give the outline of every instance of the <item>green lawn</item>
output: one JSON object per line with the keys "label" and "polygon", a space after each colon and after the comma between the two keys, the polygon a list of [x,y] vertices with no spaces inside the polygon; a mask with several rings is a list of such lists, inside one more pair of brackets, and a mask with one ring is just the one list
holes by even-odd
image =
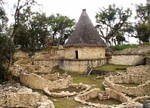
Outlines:
{"label": "green lawn", "polygon": [[87,100],[89,101],[87,102],[98,103],[106,105],[116,105],[121,104],[121,101],[117,100],[112,98],[104,100],[99,100],[98,98],[94,98],[94,99]]}
{"label": "green lawn", "polygon": [[94,70],[99,70],[104,71],[115,72],[119,71],[120,72],[124,72],[125,71],[124,68],[127,69],[125,68],[130,67],[132,66],[124,65],[115,65],[109,64],[105,64],[105,65],[94,68]]}
{"label": "green lawn", "polygon": [[54,101],[53,101],[55,106],[55,108],[74,108],[84,106],[84,105],[75,101],[74,101],[73,97],[67,97],[69,98],[64,97],[66,98],[58,98],[54,99],[54,98],[50,100],[56,100]]}

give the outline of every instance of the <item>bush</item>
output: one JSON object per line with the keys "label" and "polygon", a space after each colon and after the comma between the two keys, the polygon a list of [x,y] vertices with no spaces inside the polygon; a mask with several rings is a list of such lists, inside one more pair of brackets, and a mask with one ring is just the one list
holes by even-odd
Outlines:
{"label": "bush", "polygon": [[111,47],[114,51],[117,50],[121,50],[129,48],[137,48],[139,46],[135,44],[126,44],[128,45],[123,45],[111,46]]}
{"label": "bush", "polygon": [[143,45],[150,45],[150,42],[144,42]]}

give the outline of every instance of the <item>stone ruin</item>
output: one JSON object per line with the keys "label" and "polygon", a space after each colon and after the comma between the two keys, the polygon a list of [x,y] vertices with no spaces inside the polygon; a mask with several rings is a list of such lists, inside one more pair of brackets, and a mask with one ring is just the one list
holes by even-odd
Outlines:
{"label": "stone ruin", "polygon": [[0,107],[3,108],[18,107],[25,108],[55,108],[53,102],[48,99],[48,97],[42,95],[37,92],[33,92],[32,89],[22,86],[21,87],[19,83],[15,83],[17,84],[10,84],[0,85]]}
{"label": "stone ruin", "polygon": [[92,87],[90,86],[85,84],[79,83],[81,84],[72,84],[68,85],[68,87],[62,89],[60,88],[56,90],[56,89],[51,91],[51,90],[48,89],[48,87],[44,89],[44,92],[50,96],[55,97],[65,97],[72,96],[84,93],[90,89]]}
{"label": "stone ruin", "polygon": [[[127,74],[126,74],[124,75],[120,75],[112,76],[105,78],[105,79],[104,83],[105,87],[110,88],[119,92],[121,92],[126,94],[130,96],[139,96],[150,95],[150,76],[144,75]],[[133,85],[132,87],[128,87],[121,84],[129,84]]]}
{"label": "stone ruin", "polygon": [[[127,72],[121,74],[117,74],[113,76],[110,75],[110,76],[105,77],[103,84],[105,88],[105,91],[101,91],[98,89],[93,89],[82,94],[78,95],[74,98],[75,100],[76,101],[82,103],[82,104],[92,106],[88,108],[142,108],[145,100],[149,100],[150,98],[150,66],[137,66],[133,67],[129,67],[127,70]],[[98,103],[94,103],[87,100],[95,99],[93,98],[98,98],[100,102],[102,100],[106,100],[112,98],[120,101],[121,103],[122,104],[116,105],[107,105]]]}
{"label": "stone ruin", "polygon": [[[84,108],[134,108],[132,107],[138,108],[142,108],[143,105],[142,105],[145,100],[150,99],[150,66],[140,66],[132,67],[128,68],[126,73],[124,74],[119,74],[112,76],[105,77],[104,85],[105,87],[105,91],[101,91],[98,89],[93,89],[89,91],[90,87],[90,86],[83,84],[74,84],[73,85],[71,76],[63,75],[65,76],[59,76],[59,74],[53,74],[44,70],[45,71],[39,69],[43,68],[44,64],[44,67],[50,65],[49,62],[41,60],[35,62],[33,63],[37,65],[32,65],[32,60],[27,58],[25,62],[22,58],[21,60],[17,61],[11,69],[13,75],[20,78],[21,83],[22,83],[30,88],[43,90],[47,95],[54,97],[65,97],[72,96],[76,95],[74,99],[76,101],[88,106]],[[112,98],[121,102],[119,105],[108,105],[97,103],[93,103],[88,100],[93,99],[97,97],[100,101],[102,100],[106,100]],[[69,91],[69,87],[76,88],[76,89],[80,87],[81,91],[76,92],[76,90],[73,91]],[[131,84],[136,85],[136,86],[129,87],[131,86],[126,86],[126,84]],[[44,101],[46,103],[42,103],[44,104],[48,103]],[[23,103],[23,105],[25,104],[27,103]]]}
{"label": "stone ruin", "polygon": [[[41,74],[43,73],[31,73],[26,70],[19,65],[14,65],[13,69],[13,73],[14,73],[20,78],[20,82],[25,85],[33,89],[37,89],[42,90],[48,95],[55,97],[60,97],[73,96],[78,94],[81,93],[85,92],[91,88],[91,86],[84,84],[73,84],[72,81],[72,77],[70,76],[66,76],[68,75],[61,76],[57,73],[51,74],[45,73]],[[69,91],[69,88],[74,88],[74,91]],[[60,92],[54,92],[57,90],[59,90],[58,89],[63,91]],[[81,90],[80,92],[76,92],[76,91],[80,90]],[[64,89],[68,89],[68,90],[65,91]]]}
{"label": "stone ruin", "polygon": [[[117,92],[111,89],[106,89],[106,91],[101,91],[100,89],[96,88],[94,89],[93,89],[87,92],[82,94],[75,97],[75,101],[79,102],[85,105],[94,106],[91,108],[127,108],[138,107],[142,107],[142,105],[141,104],[137,102],[131,101],[131,98],[128,97],[122,93]],[[98,103],[93,103],[88,101],[88,100],[93,99],[98,97],[99,101],[110,99],[112,98],[121,102],[122,103],[118,105],[112,104],[114,105],[109,105]]]}

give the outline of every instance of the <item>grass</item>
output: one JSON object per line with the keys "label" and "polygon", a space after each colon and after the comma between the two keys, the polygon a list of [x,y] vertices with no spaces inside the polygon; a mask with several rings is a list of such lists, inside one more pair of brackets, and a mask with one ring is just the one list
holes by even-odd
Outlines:
{"label": "grass", "polygon": [[150,54],[146,54],[146,57],[149,58],[150,58]]}
{"label": "grass", "polygon": [[128,44],[126,45],[121,45],[111,46],[112,49],[116,51],[117,50],[123,50],[129,48],[137,48],[139,46],[135,44]]}
{"label": "grass", "polygon": [[88,101],[88,102],[97,103],[103,104],[106,105],[117,105],[123,103],[120,101],[112,98],[104,100],[99,100],[98,98],[94,98],[89,100]]}
{"label": "grass", "polygon": [[57,100],[55,101],[54,102],[55,108],[75,108],[84,106],[86,106],[82,104],[75,101],[74,100],[72,97],[67,97],[69,98],[57,98],[53,100]]}
{"label": "grass", "polygon": [[125,70],[124,69],[128,68],[126,67],[130,67],[132,66],[124,65],[115,65],[109,64],[105,64],[105,65],[94,68],[94,70],[99,70],[104,71],[115,72],[119,71],[120,72],[124,72]]}
{"label": "grass", "polygon": [[69,73],[69,76],[70,74],[73,78],[73,82],[76,83],[80,83],[87,84],[92,86],[92,88],[101,88],[99,89],[104,90],[104,88],[102,84],[103,80],[104,81],[103,77],[102,79],[97,79],[97,77],[96,79],[97,75],[94,75],[86,76],[82,74],[76,73]]}
{"label": "grass", "polygon": [[150,42],[144,42],[143,45],[150,45]]}
{"label": "grass", "polygon": [[140,84],[127,83],[122,83],[118,85],[122,85],[126,87],[136,87]]}

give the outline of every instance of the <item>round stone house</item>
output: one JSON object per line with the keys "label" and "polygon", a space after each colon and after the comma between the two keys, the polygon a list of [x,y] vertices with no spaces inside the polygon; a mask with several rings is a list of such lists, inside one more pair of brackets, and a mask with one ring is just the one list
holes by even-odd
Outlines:
{"label": "round stone house", "polygon": [[99,65],[105,64],[105,49],[106,45],[102,39],[101,39],[99,34],[93,25],[88,15],[87,14],[85,9],[83,9],[83,10],[80,17],[78,22],[76,25],[75,30],[66,43],[64,47],[65,47],[65,58],[63,59],[60,67],[65,70],[69,71],[73,71],[84,72],[86,71],[88,67],[95,67]]}

